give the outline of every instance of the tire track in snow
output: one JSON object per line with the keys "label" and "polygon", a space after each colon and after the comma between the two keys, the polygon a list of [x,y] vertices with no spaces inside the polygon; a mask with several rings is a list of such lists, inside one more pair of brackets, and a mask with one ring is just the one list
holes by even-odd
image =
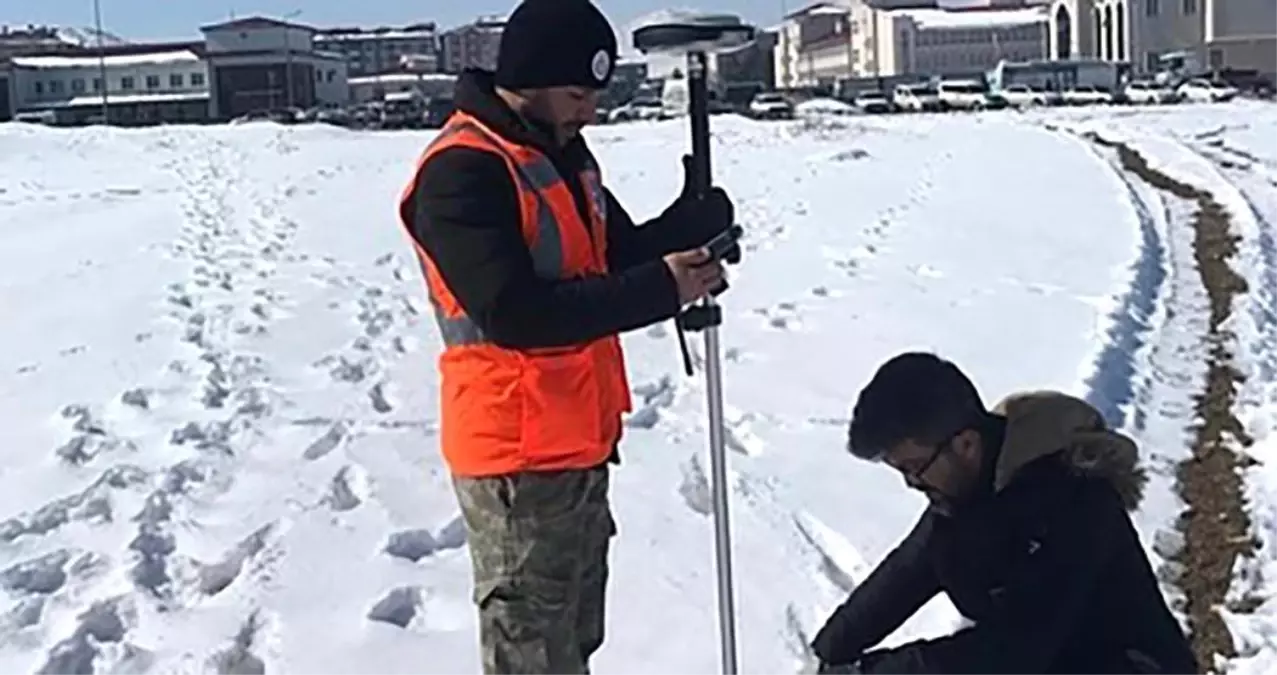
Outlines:
{"label": "tire track in snow", "polygon": [[[1186,506],[1177,490],[1177,466],[1191,455],[1187,449],[1193,442],[1194,394],[1205,388],[1210,305],[1195,259],[1194,224],[1197,203],[1183,200],[1148,183],[1127,168],[1109,143],[1096,135],[1087,140],[1103,149],[1090,148],[1123,184],[1139,222],[1141,242],[1131,286],[1110,318],[1109,336],[1094,363],[1086,398],[1104,413],[1110,423],[1135,437],[1141,446],[1143,467],[1149,476],[1140,518],[1147,521],[1152,540],[1147,543],[1165,595],[1181,624],[1188,629],[1187,600],[1179,583],[1185,572],[1182,561],[1184,536],[1173,521],[1162,521],[1157,513],[1182,513]],[[1155,265],[1161,272],[1157,274],[1146,271]],[[1155,279],[1155,287],[1141,286]]]}
{"label": "tire track in snow", "polygon": [[[1232,268],[1237,256],[1240,236],[1235,233],[1234,217],[1211,192],[1179,180],[1151,166],[1147,157],[1125,140],[1111,140],[1095,134],[1094,139],[1115,148],[1123,168],[1166,195],[1190,204],[1194,258],[1208,298],[1207,307],[1205,378],[1194,397],[1194,425],[1190,456],[1178,465],[1176,486],[1188,507],[1181,517],[1182,548],[1175,557],[1182,567],[1176,581],[1185,594],[1188,624],[1198,662],[1211,671],[1216,657],[1230,658],[1238,654],[1231,634],[1220,613],[1230,589],[1235,565],[1253,555],[1254,543],[1249,516],[1242,502],[1242,481],[1239,472],[1246,458],[1234,450],[1233,445],[1248,446],[1252,441],[1237,416],[1237,385],[1245,386],[1246,376],[1237,366],[1238,341],[1248,338],[1231,330],[1235,310],[1246,303],[1252,290],[1245,279]],[[1230,611],[1246,611],[1244,606],[1230,602]]]}

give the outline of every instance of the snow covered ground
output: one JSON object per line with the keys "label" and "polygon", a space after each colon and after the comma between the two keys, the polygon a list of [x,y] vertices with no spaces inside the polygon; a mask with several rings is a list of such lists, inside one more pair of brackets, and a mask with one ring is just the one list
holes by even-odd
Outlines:
{"label": "snow covered ground", "polygon": [[[268,672],[474,672],[478,669],[467,554],[449,482],[437,453],[434,358],[439,348],[416,265],[396,220],[395,200],[430,133],[367,133],[255,124],[232,127],[62,130],[0,125],[0,394],[0,656],[0,671],[98,672],[226,672],[263,664]],[[1277,242],[1277,107],[1241,103],[1228,106],[812,120],[769,124],[715,117],[715,178],[731,191],[748,234],[744,266],[734,268],[723,333],[741,664],[745,672],[793,672],[809,633],[910,526],[924,502],[887,469],[857,462],[844,451],[847,416],[854,397],[880,362],[903,349],[933,348],[968,369],[990,401],[1018,388],[1057,388],[1086,396],[1143,441],[1154,482],[1138,523],[1154,556],[1174,551],[1173,463],[1186,457],[1191,397],[1203,374],[1205,295],[1195,270],[1185,208],[1126,176],[1082,131],[1137,144],[1155,165],[1217,195],[1243,238],[1237,267],[1253,291],[1239,301],[1235,329],[1248,377],[1238,413],[1256,439],[1246,492],[1264,549],[1239,572],[1238,590],[1266,599],[1255,614],[1229,617],[1244,646],[1235,673],[1277,669],[1277,592],[1261,585],[1277,577]],[[614,495],[620,531],[614,550],[608,639],[595,664],[598,673],[717,672],[717,632],[702,379],[685,377],[670,325],[625,336],[637,410],[630,418]],[[594,128],[588,132],[611,188],[638,219],[658,212],[677,191],[687,129],[677,121]],[[960,617],[940,598],[889,639],[893,642],[950,631]]]}

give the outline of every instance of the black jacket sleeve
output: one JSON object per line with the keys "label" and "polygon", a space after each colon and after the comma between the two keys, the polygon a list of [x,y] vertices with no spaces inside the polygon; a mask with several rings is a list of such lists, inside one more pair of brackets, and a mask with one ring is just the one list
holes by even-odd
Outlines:
{"label": "black jacket sleeve", "polygon": [[492,154],[469,148],[450,148],[431,158],[420,171],[414,188],[411,229],[414,239],[430,255],[443,279],[464,310],[493,343],[509,348],[531,348],[568,346],[630,330],[675,316],[679,308],[677,286],[667,267],[658,259],[609,274],[565,280],[540,278],[535,273],[531,255],[520,231],[518,197],[504,160]]}
{"label": "black jacket sleeve", "polygon": [[652,261],[669,253],[692,249],[707,242],[716,232],[704,224],[683,217],[675,202],[658,216],[638,226],[612,192],[605,188],[607,207],[609,265],[615,270],[623,270]]}
{"label": "black jacket sleeve", "polygon": [[1007,583],[997,613],[949,637],[912,643],[893,649],[865,655],[866,673],[934,673],[938,672],[1021,673],[1046,672],[1061,648],[1099,576],[1120,543],[1123,528],[1132,527],[1117,493],[1105,482],[1085,479],[1072,494],[1066,506],[1056,509],[1036,547]]}
{"label": "black jacket sleeve", "polygon": [[865,650],[883,640],[940,591],[940,585],[927,554],[932,515],[925,512],[909,535],[888,555],[833,614],[813,640],[812,648],[821,661],[828,664],[844,664],[857,661]]}

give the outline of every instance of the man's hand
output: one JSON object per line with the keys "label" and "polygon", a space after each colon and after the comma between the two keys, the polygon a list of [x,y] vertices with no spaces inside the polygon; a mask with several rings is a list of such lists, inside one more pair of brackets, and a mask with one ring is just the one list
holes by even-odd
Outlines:
{"label": "man's hand", "polygon": [[[662,216],[671,226],[689,229],[695,233],[694,240],[702,244],[708,241],[734,224],[734,205],[724,189],[713,186],[702,199],[693,194],[691,176],[692,168],[690,155],[683,155],[682,160],[684,180],[680,194]],[[741,253],[739,245],[734,245],[724,257],[724,261],[730,264],[740,263]]]}
{"label": "man's hand", "polygon": [[723,281],[724,273],[722,264],[711,259],[708,251],[704,247],[665,255],[663,259],[675,280],[678,288],[680,304],[692,303],[706,296]]}
{"label": "man's hand", "polygon": [[864,671],[861,670],[858,662],[843,664],[832,665],[821,662],[816,671],[818,675],[861,675]]}

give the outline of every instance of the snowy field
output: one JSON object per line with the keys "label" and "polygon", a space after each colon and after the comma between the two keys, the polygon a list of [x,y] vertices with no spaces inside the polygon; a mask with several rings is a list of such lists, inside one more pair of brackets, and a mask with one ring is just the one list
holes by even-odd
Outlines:
{"label": "snowy field", "polygon": [[[0,125],[0,458],[0,672],[249,672],[477,673],[476,636],[464,535],[436,442],[435,328],[429,318],[419,271],[396,219],[396,199],[430,133],[379,133],[253,124],[234,127],[60,130]],[[924,504],[892,471],[856,461],[843,450],[850,404],[877,365],[902,349],[935,349],[970,372],[989,401],[1020,388],[1055,388],[1085,396],[1141,440],[1154,478],[1138,523],[1153,556],[1174,552],[1171,524],[1183,507],[1172,491],[1173,464],[1186,457],[1192,399],[1204,374],[1206,304],[1183,206],[1124,174],[1086,132],[1132,143],[1156,166],[1216,195],[1242,239],[1234,265],[1251,286],[1234,309],[1238,351],[1248,378],[1236,412],[1257,440],[1245,487],[1263,550],[1239,571],[1238,588],[1265,600],[1255,614],[1228,617],[1244,653],[1229,668],[1238,673],[1277,673],[1277,594],[1261,585],[1277,572],[1277,106],[1240,103],[1226,106],[862,118],[766,124],[715,117],[715,179],[730,190],[748,235],[744,265],[733,269],[723,335],[741,666],[746,673],[795,672],[806,638],[911,524]],[[609,635],[594,668],[607,673],[717,672],[717,635],[703,379],[685,377],[671,325],[625,336],[635,400],[613,493],[620,531],[612,558]],[[588,132],[608,183],[638,220],[657,213],[677,191],[687,127],[678,121],[592,128]],[[892,643],[950,631],[960,620],[949,602],[939,598],[889,639]]]}

